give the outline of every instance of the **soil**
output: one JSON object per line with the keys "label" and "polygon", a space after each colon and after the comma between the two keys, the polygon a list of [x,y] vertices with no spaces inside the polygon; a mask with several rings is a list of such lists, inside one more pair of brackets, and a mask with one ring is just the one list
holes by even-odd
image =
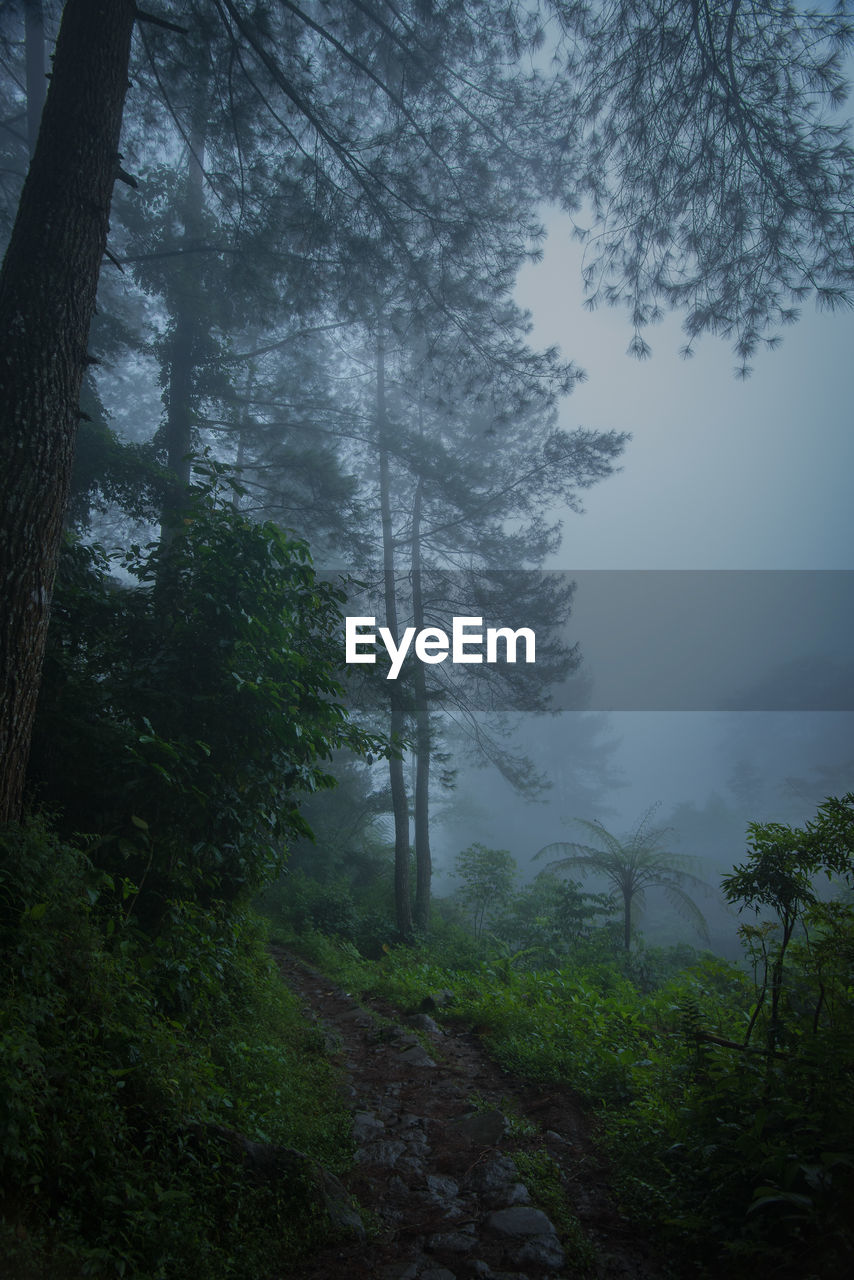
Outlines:
{"label": "soil", "polygon": [[[594,1122],[568,1087],[536,1087],[503,1072],[486,1054],[474,1032],[439,1026],[425,1013],[410,1018],[381,1001],[358,999],[286,952],[273,949],[282,976],[324,1032],[331,1057],[339,1064],[353,1114],[356,1161],[344,1183],[369,1221],[365,1239],[340,1237],[309,1259],[288,1280],[514,1280],[582,1280],[661,1280],[673,1274],[641,1234],[617,1209],[611,1189],[611,1171],[596,1146]],[[560,1213],[551,1201],[537,1205],[511,1161],[513,1153],[545,1150],[557,1167],[568,1213]]]}

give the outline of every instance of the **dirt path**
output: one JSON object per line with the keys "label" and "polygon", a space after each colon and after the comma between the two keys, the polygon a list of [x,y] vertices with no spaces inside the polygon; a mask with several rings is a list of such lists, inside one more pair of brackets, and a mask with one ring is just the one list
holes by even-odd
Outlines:
{"label": "dirt path", "polygon": [[[618,1213],[609,1194],[607,1171],[590,1138],[590,1123],[568,1089],[537,1089],[504,1074],[487,1058],[474,1034],[441,1029],[426,1015],[410,1020],[381,1002],[364,1003],[284,952],[273,950],[283,977],[325,1032],[332,1057],[343,1067],[353,1113],[357,1157],[346,1186],[373,1218],[367,1240],[333,1245],[300,1266],[298,1280],[531,1280],[591,1277],[597,1280],[663,1280],[666,1274],[637,1233]],[[564,1218],[549,1200],[549,1216],[534,1204],[526,1183],[537,1193],[537,1176],[522,1177],[510,1157],[520,1151],[523,1170],[526,1153],[547,1152],[557,1169],[571,1213]]]}

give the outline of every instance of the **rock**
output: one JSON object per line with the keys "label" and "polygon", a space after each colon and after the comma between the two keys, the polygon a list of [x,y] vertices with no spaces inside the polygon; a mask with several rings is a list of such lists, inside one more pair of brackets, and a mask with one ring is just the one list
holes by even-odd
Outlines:
{"label": "rock", "polygon": [[434,1060],[430,1057],[420,1044],[416,1044],[402,1051],[400,1056],[403,1062],[409,1066],[426,1067],[435,1068],[436,1064]]}
{"label": "rock", "polygon": [[362,1112],[354,1114],[353,1125],[353,1139],[357,1145],[363,1145],[385,1131],[385,1124],[372,1112]]}
{"label": "rock", "polygon": [[441,1028],[432,1017],[425,1013],[418,1013],[409,1018],[409,1023],[417,1029],[435,1034],[441,1034]]}
{"label": "rock", "polygon": [[414,1154],[424,1154],[429,1150],[429,1146],[426,1135],[422,1130],[414,1129],[400,1133],[400,1138],[406,1142],[408,1150]]}
{"label": "rock", "polygon": [[527,1205],[531,1203],[530,1193],[523,1183],[517,1182],[508,1188],[505,1201],[506,1206]]}
{"label": "rock", "polygon": [[405,1031],[398,1027],[393,1030],[392,1036],[388,1037],[396,1046],[419,1046],[420,1042],[418,1038],[414,1033]]}
{"label": "rock", "polygon": [[406,1150],[404,1142],[393,1140],[384,1140],[370,1143],[356,1152],[355,1159],[357,1163],[375,1165],[382,1167],[393,1167]]}
{"label": "rock", "polygon": [[457,1131],[474,1144],[482,1146],[493,1146],[500,1142],[506,1132],[506,1120],[503,1114],[497,1110],[489,1110],[475,1113],[461,1118],[453,1122]]}
{"label": "rock", "polygon": [[333,1233],[356,1237],[361,1242],[366,1241],[366,1233],[362,1219],[351,1198],[338,1178],[323,1167],[321,1173],[321,1184],[324,1204]]}
{"label": "rock", "polygon": [[477,1242],[473,1226],[454,1232],[439,1234],[428,1237],[426,1247],[433,1252],[446,1252],[458,1254],[470,1253],[476,1248]]}
{"label": "rock", "polygon": [[477,1165],[471,1170],[465,1184],[480,1197],[488,1208],[502,1208],[510,1203],[514,1188],[519,1184],[518,1170],[510,1157],[503,1155],[497,1155]]}
{"label": "rock", "polygon": [[421,1163],[432,1154],[432,1149],[426,1144],[417,1144],[407,1143],[407,1148],[405,1158],[417,1163]]}
{"label": "rock", "polygon": [[355,1008],[347,1012],[338,1015],[341,1022],[349,1022],[358,1027],[368,1027],[372,1026],[374,1022],[374,1018],[363,1010],[358,1008]]}
{"label": "rock", "polygon": [[458,1183],[452,1178],[439,1175],[427,1175],[426,1184],[430,1198],[441,1205],[458,1198],[460,1189]]}
{"label": "rock", "polygon": [[538,1209],[527,1206],[516,1206],[491,1212],[488,1216],[485,1224],[488,1229],[507,1237],[556,1236],[555,1228],[544,1212]]}
{"label": "rock", "polygon": [[472,1259],[467,1261],[466,1268],[467,1274],[477,1280],[494,1280],[494,1273],[486,1262],[481,1259]]}
{"label": "rock", "polygon": [[454,993],[448,989],[442,989],[428,994],[423,999],[420,1007],[422,1012],[430,1013],[436,1009],[444,1007],[454,1002]]}
{"label": "rock", "polygon": [[523,1264],[532,1263],[542,1267],[557,1270],[563,1267],[565,1259],[564,1252],[557,1236],[551,1233],[531,1238],[524,1243],[516,1254],[517,1260]]}

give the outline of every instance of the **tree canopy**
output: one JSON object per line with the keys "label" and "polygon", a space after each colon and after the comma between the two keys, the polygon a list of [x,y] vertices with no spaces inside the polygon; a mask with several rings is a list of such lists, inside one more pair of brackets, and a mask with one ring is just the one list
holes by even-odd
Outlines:
{"label": "tree canopy", "polygon": [[[665,305],[685,308],[688,344],[706,330],[733,338],[743,368],[759,341],[771,341],[810,291],[830,306],[846,301],[851,280],[851,150],[846,126],[831,115],[845,96],[841,57],[852,36],[843,7],[827,15],[776,3],[583,4],[562,0],[497,7],[489,0],[311,5],[213,0],[163,4],[151,15],[123,2],[105,20],[96,0],[67,0],[43,113],[37,68],[60,11],[58,4],[5,6],[0,51],[11,76],[3,92],[3,215],[11,229],[0,285],[0,320],[6,336],[0,423],[2,578],[7,599],[1,641],[4,816],[19,812],[50,599],[70,486],[81,386],[97,355],[88,345],[103,254],[135,275],[136,317],[150,332],[136,350],[159,365],[166,413],[155,442],[168,466],[162,510],[175,517],[192,472],[187,456],[210,434],[256,465],[255,482],[284,513],[339,503],[350,509],[328,525],[340,545],[359,525],[340,447],[320,448],[305,406],[330,401],[323,380],[307,395],[264,358],[290,348],[302,362],[301,334],[315,334],[315,369],[334,366],[336,329],[358,321],[366,340],[417,328],[428,352],[445,343],[469,399],[486,380],[509,415],[521,381],[537,369],[565,393],[578,372],[528,350],[508,297],[520,264],[539,249],[539,202],[551,198],[591,223],[590,298],[628,303],[639,356],[648,352],[642,329]],[[287,437],[271,456],[257,429],[285,421]],[[100,290],[109,313],[122,293],[113,277]],[[133,194],[113,203],[113,228],[107,222],[115,178]]]}

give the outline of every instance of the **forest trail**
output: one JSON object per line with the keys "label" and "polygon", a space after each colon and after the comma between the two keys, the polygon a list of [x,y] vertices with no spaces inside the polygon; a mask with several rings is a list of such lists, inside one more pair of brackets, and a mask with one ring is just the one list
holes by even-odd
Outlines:
{"label": "forest trail", "polygon": [[[473,1032],[440,1028],[425,1014],[409,1018],[378,1000],[361,1000],[275,946],[272,953],[287,985],[303,1000],[306,1010],[324,1032],[330,1056],[342,1069],[354,1118],[356,1163],[345,1185],[373,1219],[367,1241],[338,1241],[299,1265],[291,1280],[541,1280],[660,1280],[673,1273],[656,1264],[649,1246],[615,1208],[608,1186],[608,1171],[591,1138],[591,1123],[568,1088],[538,1088],[505,1074],[487,1057]],[[576,1223],[534,1206],[525,1182],[510,1158],[517,1152],[523,1169],[528,1156],[545,1151],[554,1161]]]}

